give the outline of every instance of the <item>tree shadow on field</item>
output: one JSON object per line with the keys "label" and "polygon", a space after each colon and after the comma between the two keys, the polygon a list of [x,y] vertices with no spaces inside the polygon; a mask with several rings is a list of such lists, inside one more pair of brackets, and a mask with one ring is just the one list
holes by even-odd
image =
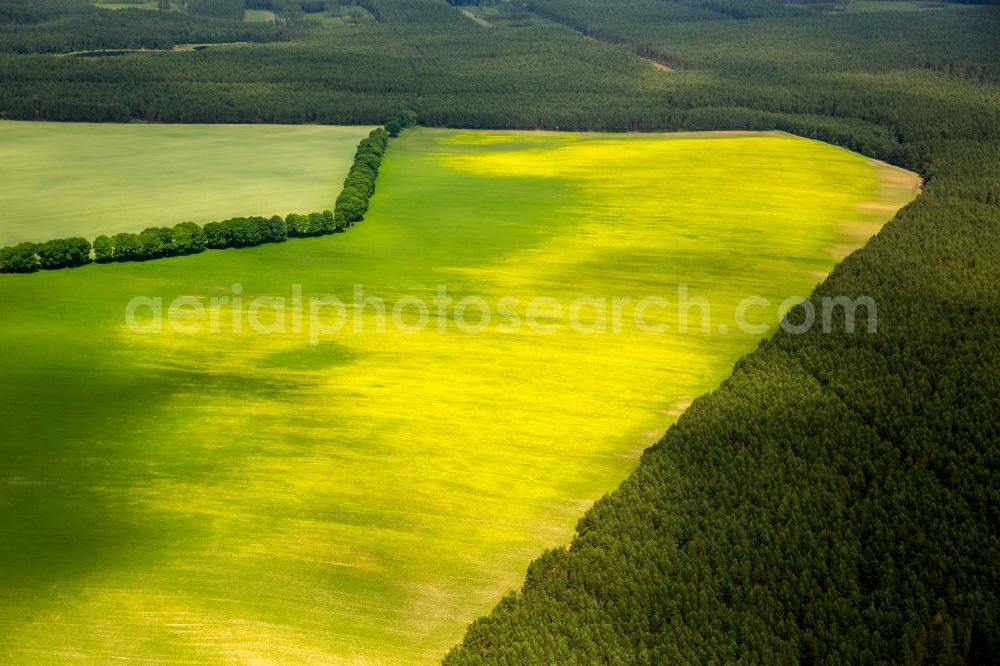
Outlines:
{"label": "tree shadow on field", "polygon": [[[82,578],[92,577],[97,587],[106,580],[118,582],[117,572],[155,568],[176,542],[193,538],[200,529],[190,518],[160,514],[153,516],[142,509],[135,493],[136,485],[149,477],[156,437],[164,422],[161,405],[169,397],[171,382],[160,376],[113,370],[6,368],[0,383],[0,416],[5,424],[0,450],[0,616],[30,623],[32,615],[47,610],[49,597]],[[12,629],[10,621],[0,621],[0,644]]]}

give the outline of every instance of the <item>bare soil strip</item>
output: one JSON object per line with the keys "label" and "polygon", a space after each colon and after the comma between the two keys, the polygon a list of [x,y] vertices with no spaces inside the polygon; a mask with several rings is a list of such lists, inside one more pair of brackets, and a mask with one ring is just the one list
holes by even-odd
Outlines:
{"label": "bare soil strip", "polygon": [[674,69],[664,64],[651,59],[639,56],[640,58],[650,64],[659,71],[666,72],[674,72]]}
{"label": "bare soil strip", "polygon": [[461,13],[468,18],[483,27],[490,28],[496,27],[493,24],[465,9],[460,9]]}

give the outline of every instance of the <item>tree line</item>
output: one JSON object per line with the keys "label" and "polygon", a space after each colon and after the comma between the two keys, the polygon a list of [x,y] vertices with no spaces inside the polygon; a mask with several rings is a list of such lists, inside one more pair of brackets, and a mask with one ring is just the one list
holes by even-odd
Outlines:
{"label": "tree line", "polygon": [[378,171],[390,137],[397,136],[404,125],[413,124],[413,112],[407,114],[394,117],[387,122],[385,129],[379,128],[371,132],[369,136],[359,143],[353,162],[336,203],[333,222],[338,228],[343,229],[351,226],[362,219],[367,211],[369,200],[374,193]]}
{"label": "tree line", "polygon": [[0,272],[10,273],[19,272],[32,272],[39,269],[54,269],[84,265],[90,261],[91,245],[86,239],[79,237],[55,239],[42,243],[23,243],[13,246],[0,248]]}
{"label": "tree line", "polygon": [[81,266],[91,262],[91,254],[97,263],[140,261],[200,253],[208,249],[244,248],[269,243],[283,242],[289,238],[308,238],[343,231],[363,219],[374,190],[379,168],[390,138],[414,122],[412,111],[390,118],[386,128],[377,128],[359,142],[353,162],[333,211],[328,210],[306,214],[240,217],[200,225],[189,221],[170,227],[150,227],[139,233],[124,232],[111,235],[100,235],[91,243],[83,238],[54,239],[44,243],[26,243],[0,248],[0,273],[28,273],[36,271]]}

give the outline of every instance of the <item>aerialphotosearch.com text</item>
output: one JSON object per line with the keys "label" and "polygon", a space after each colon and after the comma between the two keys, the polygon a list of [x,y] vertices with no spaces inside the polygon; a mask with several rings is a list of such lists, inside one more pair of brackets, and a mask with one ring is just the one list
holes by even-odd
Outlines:
{"label": "aerialphotosearch.com text", "polygon": [[693,292],[686,283],[677,285],[670,297],[657,295],[639,297],[580,295],[570,299],[540,295],[529,299],[506,296],[490,299],[477,295],[452,296],[447,285],[439,284],[432,296],[405,295],[385,299],[356,283],[346,298],[333,294],[305,294],[301,284],[292,285],[287,295],[258,294],[250,298],[238,282],[212,296],[180,296],[167,301],[161,296],[134,296],[125,307],[125,323],[134,334],[178,333],[194,335],[208,333],[251,333],[263,335],[305,335],[313,346],[325,338],[346,332],[379,334],[391,331],[413,334],[429,331],[474,334],[489,332],[508,334],[528,333],[543,335],[569,330],[582,334],[607,334],[635,331],[647,334],[765,334],[777,327],[793,335],[814,330],[877,333],[877,305],[871,297],[824,297],[816,304],[795,295],[779,300],[749,294],[733,306],[722,307]]}

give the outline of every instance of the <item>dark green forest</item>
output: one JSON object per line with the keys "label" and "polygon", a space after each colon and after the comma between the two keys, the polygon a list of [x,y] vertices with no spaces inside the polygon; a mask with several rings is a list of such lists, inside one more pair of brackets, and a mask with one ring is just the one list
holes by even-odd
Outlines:
{"label": "dark green forest", "polygon": [[[66,38],[65,24],[75,19],[70,0],[2,4],[0,27],[0,116],[21,119],[187,122],[380,123],[409,108],[418,123],[433,126],[627,131],[741,129],[778,129],[839,144],[921,173],[925,191],[861,250],[848,257],[812,296],[872,297],[880,304],[878,334],[777,334],[739,362],[721,388],[695,402],[620,487],[581,518],[571,547],[551,550],[530,566],[523,587],[470,627],[464,641],[446,657],[445,664],[879,663],[990,664],[1000,655],[1000,266],[1000,7],[986,3],[924,3],[911,11],[857,11],[856,3],[713,0],[537,0],[458,4],[489,17],[491,28],[472,21],[445,0],[368,0],[358,3],[246,3],[278,11],[281,21],[258,28],[261,38],[221,36],[251,27],[231,16],[176,16],[148,29],[171,43],[174,20],[219,27],[217,40],[271,43],[83,58],[53,54],[87,47]],[[349,4],[371,19],[355,23],[339,17]],[[51,7],[21,16],[7,6]],[[93,48],[132,48],[123,38]]]}
{"label": "dark green forest", "polygon": [[239,20],[213,9],[209,1],[188,0],[189,12],[151,11],[129,7],[119,10],[100,9],[84,0],[5,0],[0,6],[0,52],[24,54],[35,53],[62,53],[93,50],[171,49],[180,44],[210,44],[240,42],[270,42],[290,39],[291,31],[285,25],[242,22],[243,8],[241,0],[237,0]]}

